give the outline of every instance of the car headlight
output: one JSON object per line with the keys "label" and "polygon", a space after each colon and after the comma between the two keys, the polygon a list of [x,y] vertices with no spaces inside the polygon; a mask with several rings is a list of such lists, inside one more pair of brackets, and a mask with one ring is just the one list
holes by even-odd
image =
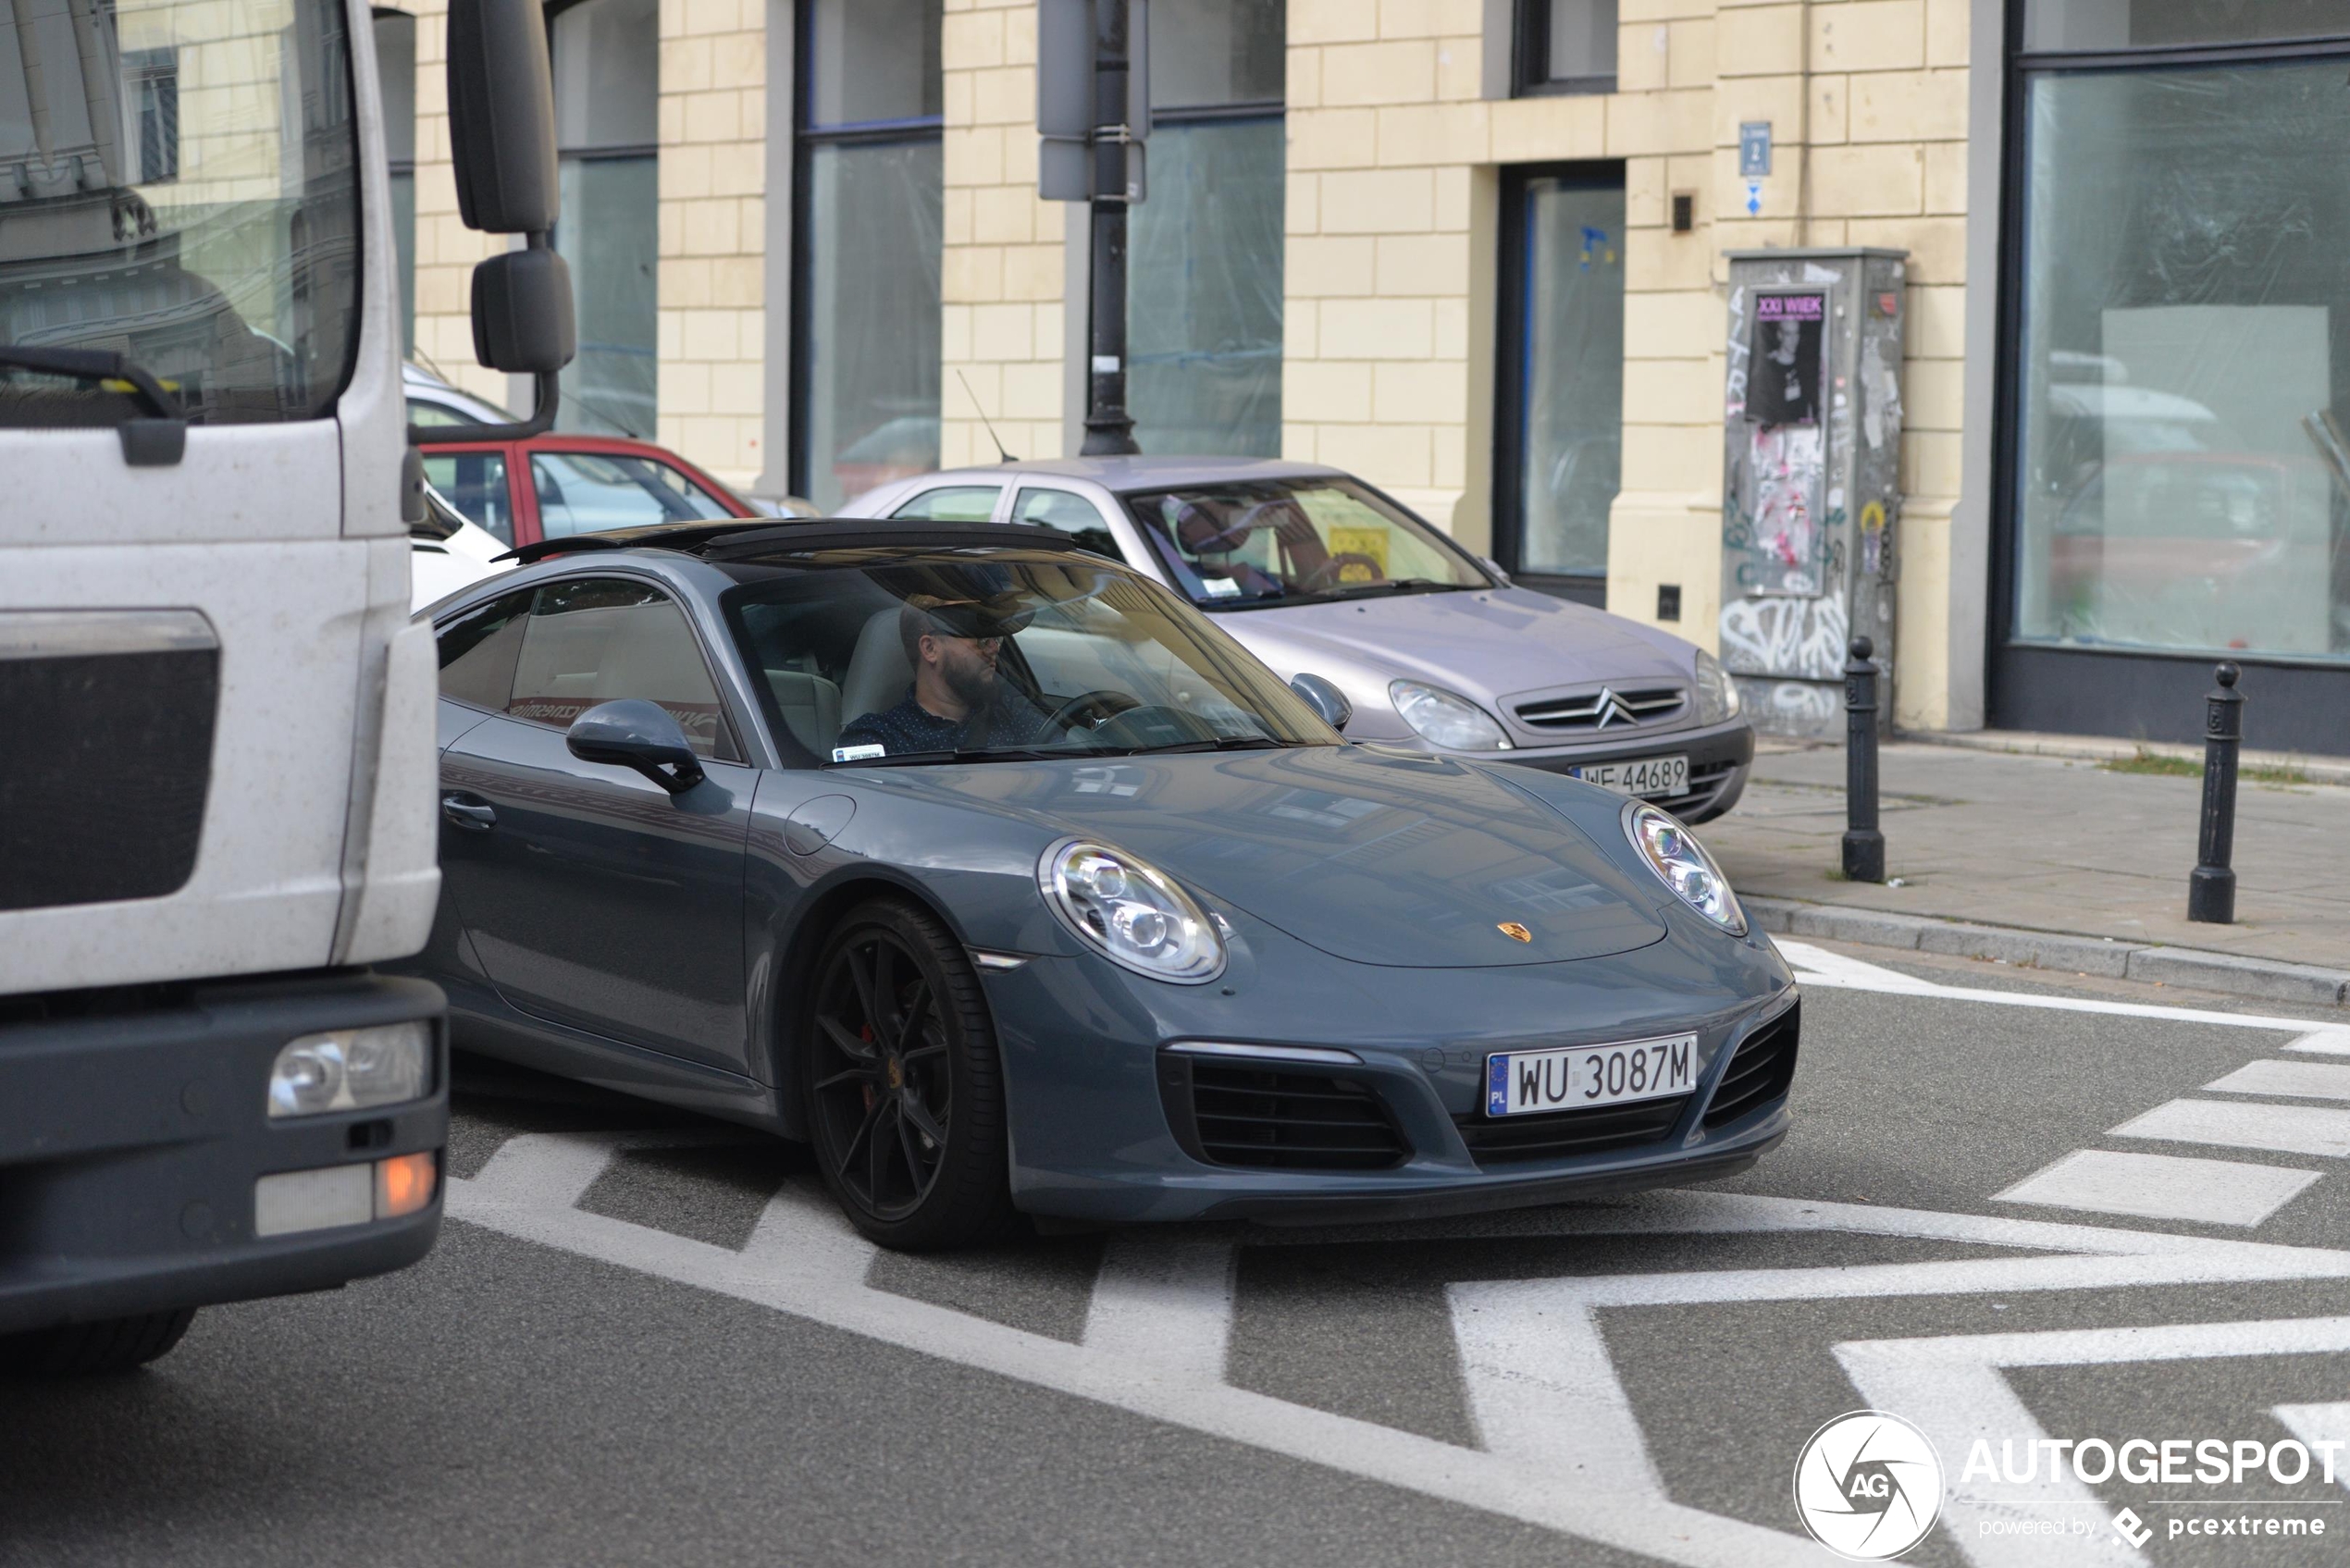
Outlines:
{"label": "car headlight", "polygon": [[1471,701],[1443,689],[1400,679],[1391,684],[1390,694],[1399,713],[1416,733],[1435,746],[1456,750],[1492,750],[1508,748],[1510,744],[1496,721]]}
{"label": "car headlight", "polygon": [[1701,724],[1712,724],[1725,722],[1740,712],[1741,700],[1735,683],[1713,655],[1700,648],[1696,654],[1696,684],[1698,720]]}
{"label": "car headlight", "polygon": [[1038,864],[1038,880],[1047,904],[1076,935],[1116,963],[1151,978],[1186,984],[1204,983],[1217,979],[1225,969],[1225,949],[1212,923],[1185,892],[1163,872],[1132,856],[1087,840],[1066,839],[1049,847]]}
{"label": "car headlight", "polygon": [[385,1026],[334,1031],[297,1038],[279,1050],[274,1064],[267,1093],[266,1114],[271,1118],[300,1117],[382,1106],[422,1098],[430,1089],[432,1031],[427,1022],[413,1021]]}
{"label": "car headlight", "polygon": [[1660,809],[1639,801],[1627,803],[1622,818],[1627,837],[1651,869],[1686,904],[1731,934],[1743,935],[1748,929],[1745,915],[1725,876],[1685,825]]}

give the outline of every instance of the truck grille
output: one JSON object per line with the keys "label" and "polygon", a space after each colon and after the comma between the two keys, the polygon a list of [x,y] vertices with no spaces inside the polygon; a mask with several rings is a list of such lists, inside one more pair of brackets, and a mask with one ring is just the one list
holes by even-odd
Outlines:
{"label": "truck grille", "polygon": [[1615,690],[1604,687],[1596,692],[1561,698],[1544,698],[1518,704],[1513,710],[1519,722],[1530,728],[1549,732],[1608,731],[1651,724],[1678,715],[1686,705],[1686,694],[1678,687],[1662,686]]}
{"label": "truck grille", "polygon": [[1260,1168],[1307,1169],[1379,1169],[1401,1164],[1409,1150],[1383,1104],[1368,1087],[1348,1080],[1312,1072],[1213,1062],[1171,1053],[1161,1056],[1160,1081],[1171,1128],[1186,1152],[1206,1163]]}
{"label": "truck grille", "polygon": [[1493,1118],[1478,1116],[1460,1116],[1454,1120],[1470,1153],[1479,1166],[1567,1158],[1630,1147],[1663,1140],[1676,1124],[1690,1096],[1684,1094],[1669,1098],[1551,1114]]}
{"label": "truck grille", "polygon": [[1790,1087],[1796,1061],[1800,1031],[1800,1003],[1749,1035],[1738,1046],[1705,1113],[1702,1124],[1707,1130],[1723,1126],[1785,1095]]}
{"label": "truck grille", "polygon": [[31,908],[167,895],[182,886],[193,870],[204,822],[217,696],[218,648],[207,623],[194,611],[40,611],[0,614],[0,712],[7,715],[12,742],[0,749],[0,909]]}

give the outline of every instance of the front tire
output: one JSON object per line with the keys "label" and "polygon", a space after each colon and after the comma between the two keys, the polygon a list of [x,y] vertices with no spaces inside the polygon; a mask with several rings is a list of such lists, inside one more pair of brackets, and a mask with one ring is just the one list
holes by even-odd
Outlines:
{"label": "front tire", "polygon": [[951,933],[930,913],[896,899],[877,899],[852,908],[819,956],[803,1032],[802,1083],[813,1148],[825,1182],[857,1229],[881,1245],[909,1251],[967,1245],[1001,1237],[1011,1226],[1008,1136],[999,1055],[977,975]]}
{"label": "front tire", "polygon": [[130,1371],[163,1356],[178,1344],[192,1322],[195,1308],[185,1307],[120,1318],[67,1325],[0,1337],[0,1377],[68,1377]]}

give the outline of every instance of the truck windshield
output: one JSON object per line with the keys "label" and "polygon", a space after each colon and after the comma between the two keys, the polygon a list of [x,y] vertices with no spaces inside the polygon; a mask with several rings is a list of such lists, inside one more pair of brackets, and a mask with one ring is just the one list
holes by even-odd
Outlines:
{"label": "truck windshield", "polygon": [[[191,421],[219,424],[315,418],[328,411],[347,378],[355,340],[361,254],[358,154],[345,8],[334,0],[0,0],[0,346],[112,352],[155,377]],[[84,380],[0,364],[0,426],[104,426],[149,413],[123,382]]]}

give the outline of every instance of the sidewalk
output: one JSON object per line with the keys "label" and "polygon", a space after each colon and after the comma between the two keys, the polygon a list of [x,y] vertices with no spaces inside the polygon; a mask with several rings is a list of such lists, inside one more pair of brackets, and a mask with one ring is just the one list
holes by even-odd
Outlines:
{"label": "sidewalk", "polygon": [[1897,741],[1883,747],[1881,815],[1890,886],[1847,883],[1837,874],[1845,810],[1842,749],[1764,743],[1740,806],[1700,832],[1763,928],[2194,985],[2282,1000],[2350,1004],[2350,786],[2241,784],[2236,819],[2237,924],[2192,924],[2183,918],[2188,874],[2195,864],[2200,779],[2110,772],[2096,762]]}

